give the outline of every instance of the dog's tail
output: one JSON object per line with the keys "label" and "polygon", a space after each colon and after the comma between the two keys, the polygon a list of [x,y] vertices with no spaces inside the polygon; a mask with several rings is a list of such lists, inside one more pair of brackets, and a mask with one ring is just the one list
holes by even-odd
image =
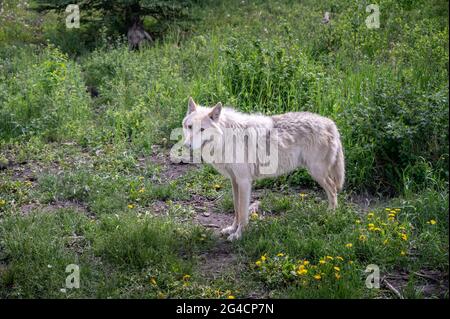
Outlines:
{"label": "dog's tail", "polygon": [[338,136],[337,141],[337,148],[335,160],[330,169],[330,176],[333,180],[335,183],[337,190],[337,191],[341,191],[343,187],[345,178],[345,164],[343,150],[341,142]]}

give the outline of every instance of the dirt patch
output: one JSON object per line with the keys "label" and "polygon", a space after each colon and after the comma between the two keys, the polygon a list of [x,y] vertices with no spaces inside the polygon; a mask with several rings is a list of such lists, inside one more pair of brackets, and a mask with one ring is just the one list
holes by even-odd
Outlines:
{"label": "dirt patch", "polygon": [[91,218],[95,218],[95,214],[89,211],[85,205],[81,203],[70,201],[58,201],[48,204],[32,203],[21,206],[20,209],[21,214],[25,216],[30,214],[32,212],[38,210],[44,213],[52,213],[58,210],[63,209],[71,209],[76,212],[85,214]]}
{"label": "dirt patch", "polygon": [[410,278],[414,276],[415,280],[414,290],[425,298],[444,298],[448,297],[449,287],[448,273],[435,270],[423,269],[417,272],[409,273],[402,271],[389,274],[382,278],[381,283],[382,288],[385,289],[385,297],[389,298],[393,297],[403,299],[405,289],[407,289]]}

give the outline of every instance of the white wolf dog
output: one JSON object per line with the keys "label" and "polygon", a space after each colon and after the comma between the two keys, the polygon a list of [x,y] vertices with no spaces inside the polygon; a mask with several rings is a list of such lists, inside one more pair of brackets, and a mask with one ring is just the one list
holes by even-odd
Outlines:
{"label": "white wolf dog", "polygon": [[[209,162],[221,173],[231,179],[235,215],[233,224],[221,230],[222,234],[228,235],[230,241],[240,238],[243,230],[248,223],[251,189],[252,181],[260,178],[273,177],[290,172],[299,167],[306,168],[314,180],[318,182],[325,191],[329,202],[329,208],[334,210],[337,206],[337,192],[342,189],[344,182],[345,168],[343,150],[338,129],[333,121],[319,115],[307,112],[292,112],[279,115],[267,116],[256,114],[246,114],[235,111],[231,108],[223,107],[220,102],[213,107],[198,106],[190,96],[186,115],[183,121],[183,146],[188,149],[194,154],[200,152],[202,160],[211,154],[211,149],[217,156]],[[235,140],[241,140],[236,146]],[[225,154],[227,150],[231,155]]]}

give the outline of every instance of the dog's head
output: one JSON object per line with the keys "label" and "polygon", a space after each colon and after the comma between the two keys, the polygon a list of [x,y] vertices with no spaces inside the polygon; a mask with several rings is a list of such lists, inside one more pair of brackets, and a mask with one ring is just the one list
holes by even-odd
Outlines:
{"label": "dog's head", "polygon": [[189,99],[187,113],[182,123],[183,127],[184,141],[184,146],[194,150],[200,150],[204,145],[212,140],[212,134],[218,134],[222,135],[223,133],[219,125],[222,108],[222,104],[219,102],[213,108],[204,107],[197,105],[191,97]]}

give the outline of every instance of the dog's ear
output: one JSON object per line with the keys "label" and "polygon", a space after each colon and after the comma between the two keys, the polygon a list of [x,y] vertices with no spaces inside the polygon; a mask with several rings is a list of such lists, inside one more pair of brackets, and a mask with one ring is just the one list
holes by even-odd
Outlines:
{"label": "dog's ear", "polygon": [[187,114],[189,114],[195,111],[197,107],[197,106],[192,97],[189,97],[188,108]]}
{"label": "dog's ear", "polygon": [[220,102],[215,105],[215,106],[211,111],[209,114],[209,117],[214,121],[218,121],[219,118],[221,113],[222,107],[222,103]]}

